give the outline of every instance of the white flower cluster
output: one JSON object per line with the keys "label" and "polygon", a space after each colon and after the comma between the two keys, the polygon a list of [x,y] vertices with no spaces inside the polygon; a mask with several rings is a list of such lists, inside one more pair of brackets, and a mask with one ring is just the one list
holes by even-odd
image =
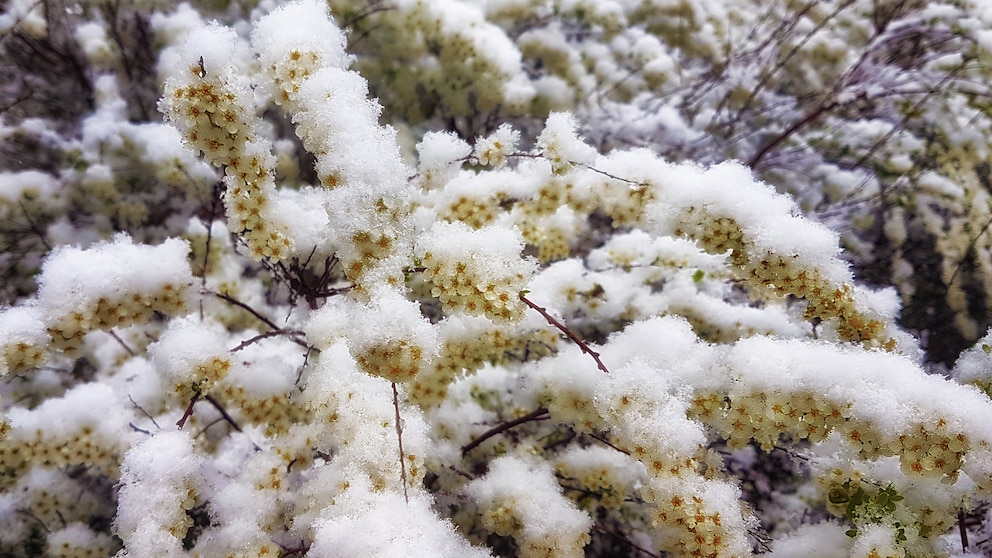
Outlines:
{"label": "white flower cluster", "polygon": [[374,293],[369,304],[347,299],[332,300],[310,320],[308,338],[323,350],[340,341],[345,342],[360,368],[366,373],[399,383],[413,381],[428,365],[437,352],[437,331],[421,317],[418,306],[389,289],[383,289]]}
{"label": "white flower cluster", "polygon": [[169,328],[149,350],[155,362],[157,368],[169,385],[169,392],[183,401],[189,401],[191,397],[207,393],[220,381],[224,379],[232,368],[232,362],[226,346],[227,336],[216,324],[202,323],[198,320],[187,318],[170,321]]}
{"label": "white flower cluster", "polygon": [[[528,558],[550,556],[574,557],[583,556],[583,548],[589,541],[590,518],[575,507],[574,503],[561,495],[561,489],[547,464],[535,463],[513,456],[503,456],[490,461],[488,474],[468,484],[466,491],[479,507],[483,525],[491,532],[501,535],[512,535],[519,545],[520,556]],[[529,479],[526,485],[518,481],[523,478]]]}
{"label": "white flower cluster", "polygon": [[502,124],[495,132],[484,138],[480,138],[476,141],[473,151],[474,157],[478,164],[499,169],[506,164],[508,156],[514,153],[520,140],[520,133],[507,124]]}
{"label": "white flower cluster", "polygon": [[274,173],[275,161],[270,143],[261,136],[259,119],[254,115],[253,95],[249,81],[239,72],[238,63],[243,53],[234,30],[216,26],[200,28],[191,32],[182,49],[174,72],[167,82],[160,108],[170,122],[181,130],[187,142],[213,164],[224,168],[226,186],[225,202],[228,212],[229,228],[242,236],[253,259],[279,260],[288,257],[292,244],[281,228],[273,224],[269,206],[274,194]]}
{"label": "white flower cluster", "polygon": [[[193,520],[187,512],[196,505],[198,489],[202,482],[199,476],[201,457],[194,452],[193,440],[187,433],[171,432],[157,435],[138,444],[129,451],[122,466],[116,527],[120,537],[126,542],[124,556],[139,556],[151,553],[162,555],[183,555],[183,539]],[[170,459],[161,459],[166,454]]]}
{"label": "white flower cluster", "polygon": [[[394,0],[291,0],[224,12],[225,27],[185,3],[147,17],[144,3],[95,11],[40,10],[16,0],[0,18],[0,60],[31,85],[53,72],[24,63],[72,29],[86,83],[71,122],[58,122],[49,99],[73,90],[61,82],[13,100],[21,81],[1,89],[0,160],[0,292],[0,556],[551,556],[663,554],[675,557],[946,556],[956,527],[981,542],[990,529],[974,521],[992,492],[992,332],[966,353],[949,376],[925,373],[921,340],[896,324],[901,305],[894,291],[860,287],[839,246],[871,251],[800,215],[824,196],[846,198],[858,231],[883,235],[894,282],[930,273],[962,333],[980,321],[988,260],[984,230],[988,116],[980,96],[937,88],[963,45],[961,75],[974,80],[992,19],[962,6],[869,6],[867,0],[769,6],[763,18],[748,1],[695,2]],[[939,266],[912,252],[946,224]],[[948,47],[904,41],[926,27],[925,15]],[[814,185],[796,202],[755,178],[754,171],[792,190]],[[853,138],[817,137],[854,113]],[[883,157],[839,174],[874,141]],[[167,123],[145,121],[160,84]],[[874,36],[859,57],[842,40]],[[888,183],[884,173],[903,174],[913,193]],[[945,103],[956,119],[934,118],[935,103]],[[767,75],[754,69],[792,51]],[[682,155],[708,165],[667,162]],[[893,207],[868,211],[875,197]]]}
{"label": "white flower cluster", "polygon": [[130,238],[121,235],[114,242],[97,245],[88,249],[60,248],[44,264],[38,293],[32,304],[9,310],[0,315],[0,342],[3,358],[0,370],[20,372],[40,363],[48,346],[70,353],[79,350],[87,332],[147,322],[157,312],[172,315],[185,313],[189,308],[192,280],[186,260],[188,248],[182,241],[170,240],[156,247],[133,244]]}
{"label": "white flower cluster", "polygon": [[[664,532],[666,548],[675,549],[681,556],[739,556],[750,548],[744,533],[749,522],[738,504],[739,494],[736,487],[718,477],[708,478],[700,473],[703,464],[705,435],[700,425],[686,418],[686,403],[678,397],[661,372],[643,363],[632,362],[622,368],[613,368],[608,376],[592,367],[577,350],[566,350],[556,358],[539,363],[529,382],[538,398],[550,411],[553,416],[583,430],[593,430],[605,422],[610,424],[609,436],[612,445],[643,465],[639,470],[626,467],[626,475],[617,479],[590,477],[588,488],[635,486],[641,497],[652,504],[651,518]],[[558,367],[565,367],[575,371],[570,377],[562,378],[553,372]],[[653,426],[662,423],[675,426],[662,435]],[[643,483],[637,481],[639,473],[647,476]],[[625,469],[613,469],[613,474],[619,474]]]}
{"label": "white flower cluster", "polygon": [[442,346],[437,357],[431,362],[431,366],[418,375],[409,388],[409,398],[424,408],[441,404],[447,397],[449,385],[461,376],[475,372],[489,362],[518,361],[522,362],[547,356],[557,348],[559,340],[557,333],[545,324],[536,323],[532,320],[511,324],[495,323],[484,316],[454,315],[446,317],[438,326]]}
{"label": "white flower cluster", "polygon": [[596,157],[595,150],[583,142],[575,133],[576,124],[573,116],[568,113],[552,113],[547,120],[544,129],[537,139],[537,145],[542,155],[551,165],[553,173],[557,175],[564,174],[575,165],[581,165],[591,163]]}
{"label": "white flower cluster", "polygon": [[[252,36],[264,69],[275,84],[274,98],[291,117],[303,146],[316,157],[315,169],[321,186],[330,190],[320,200],[327,212],[332,241],[336,246],[346,275],[354,284],[354,291],[367,297],[382,284],[394,289],[402,285],[402,268],[410,246],[408,239],[410,224],[408,217],[409,194],[404,186],[409,173],[400,156],[393,129],[378,123],[381,107],[375,100],[368,99],[368,84],[362,76],[346,69],[351,59],[344,51],[345,40],[342,33],[328,18],[326,7],[310,2],[294,2],[286,5],[258,21]],[[295,28],[294,33],[283,33],[284,28]]]}
{"label": "white flower cluster", "polygon": [[[361,34],[367,30],[377,30],[366,34],[367,46],[378,53],[374,58],[358,59],[361,71],[375,81],[389,83],[389,96],[396,98],[406,117],[415,122],[431,116],[432,111],[443,108],[451,116],[467,116],[500,108],[511,114],[524,112],[537,92],[521,63],[521,54],[515,44],[496,23],[488,20],[482,6],[461,0],[401,0],[386,10],[371,10],[355,20],[354,32]],[[334,13],[362,13],[366,6],[346,0],[331,2]]]}
{"label": "white flower cluster", "polygon": [[500,227],[491,227],[473,230],[460,223],[438,222],[418,240],[416,252],[424,268],[424,278],[433,285],[431,293],[440,300],[446,313],[460,312],[470,315],[481,315],[498,322],[507,322],[520,319],[525,308],[519,297],[534,269],[533,262],[520,258],[522,242],[513,231]]}

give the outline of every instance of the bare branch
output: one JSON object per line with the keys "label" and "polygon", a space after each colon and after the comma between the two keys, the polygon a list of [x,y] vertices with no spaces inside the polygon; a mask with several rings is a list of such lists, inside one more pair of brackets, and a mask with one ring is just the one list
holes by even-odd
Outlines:
{"label": "bare branch", "polygon": [[177,427],[181,430],[184,426],[189,417],[191,416],[194,408],[195,403],[199,400],[201,394],[197,392],[191,399],[184,413],[180,419],[176,423]]}
{"label": "bare branch", "polygon": [[237,423],[220,403],[211,395],[207,395],[203,398],[208,401],[221,415],[226,422],[235,430],[239,432],[243,432],[242,428]]}
{"label": "bare branch", "polygon": [[395,382],[392,382],[393,404],[395,412],[396,430],[398,442],[399,454],[401,469],[401,479],[405,501],[409,503],[407,484],[407,477],[405,465],[405,458],[402,440],[402,427],[399,406],[398,390]]}
{"label": "bare branch", "polygon": [[462,448],[462,454],[465,455],[480,445],[486,440],[524,423],[550,419],[549,410],[543,407],[539,408],[527,414],[510,421],[504,422],[488,430],[473,440]]}
{"label": "bare branch", "polygon": [[602,361],[598,352],[591,349],[584,341],[579,338],[563,324],[548,313],[546,309],[529,300],[525,295],[521,294],[520,299],[527,305],[541,314],[549,324],[555,327],[561,331],[585,353],[590,355],[595,361],[599,369],[605,373],[609,373],[608,369]]}
{"label": "bare branch", "polygon": [[219,298],[248,312],[271,328],[273,330],[279,330],[281,329],[273,322],[245,303],[229,295],[222,293],[211,291],[205,291],[205,293]]}

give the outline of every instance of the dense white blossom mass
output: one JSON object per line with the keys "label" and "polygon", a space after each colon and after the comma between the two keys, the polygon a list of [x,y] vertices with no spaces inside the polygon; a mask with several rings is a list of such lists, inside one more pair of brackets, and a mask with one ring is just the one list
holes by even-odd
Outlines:
{"label": "dense white blossom mass", "polygon": [[249,0],[237,3],[8,0],[0,17],[0,442],[0,556],[99,557],[576,557],[580,556],[970,558],[992,554],[992,77],[992,9],[981,0],[773,0]]}

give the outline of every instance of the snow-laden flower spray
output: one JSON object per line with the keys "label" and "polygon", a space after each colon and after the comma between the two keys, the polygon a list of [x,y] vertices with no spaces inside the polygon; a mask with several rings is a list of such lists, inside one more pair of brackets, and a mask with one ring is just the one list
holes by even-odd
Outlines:
{"label": "snow-laden flower spray", "polygon": [[[923,372],[915,339],[893,323],[900,305],[893,291],[872,291],[856,283],[841,255],[837,234],[801,216],[795,204],[733,161],[708,167],[669,163],[647,148],[600,152],[581,138],[572,114],[552,111],[536,130],[502,123],[470,141],[449,132],[415,132],[416,155],[404,160],[401,134],[380,122],[382,112],[324,1],[298,0],[268,11],[263,1],[251,28],[204,23],[182,10],[157,22],[170,44],[159,60],[165,87],[159,104],[172,149],[196,152],[218,170],[218,200],[179,225],[175,236],[147,245],[122,234],[110,241],[60,247],[46,257],[35,297],[0,313],[0,373],[8,379],[0,428],[0,545],[43,548],[52,556],[468,556],[670,555],[684,557],[799,556],[803,549],[823,549],[821,556],[950,556],[958,512],[992,496],[992,403],[989,399],[988,343],[967,353],[955,380]],[[399,1],[382,15],[397,28],[396,48],[433,36],[444,70],[431,73],[427,61],[409,71],[437,79],[438,98],[461,112],[506,101],[509,113],[548,99],[551,82],[537,94],[518,70],[521,54],[470,2]],[[62,381],[50,371],[80,353],[88,357]],[[614,3],[602,2],[597,17],[608,17]]]}

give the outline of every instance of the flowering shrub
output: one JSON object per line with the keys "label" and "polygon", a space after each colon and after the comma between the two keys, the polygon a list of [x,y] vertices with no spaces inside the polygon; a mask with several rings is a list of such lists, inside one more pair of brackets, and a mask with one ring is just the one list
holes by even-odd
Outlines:
{"label": "flowering shrub", "polygon": [[0,202],[4,305],[0,316],[0,554],[15,556],[685,556],[964,557],[989,552],[992,485],[992,336],[988,327],[989,88],[992,13],[979,2],[777,2],[760,12],[749,2],[313,0],[265,1],[217,12],[204,4],[39,3],[11,0],[0,18],[0,51],[13,78],[0,92]]}

